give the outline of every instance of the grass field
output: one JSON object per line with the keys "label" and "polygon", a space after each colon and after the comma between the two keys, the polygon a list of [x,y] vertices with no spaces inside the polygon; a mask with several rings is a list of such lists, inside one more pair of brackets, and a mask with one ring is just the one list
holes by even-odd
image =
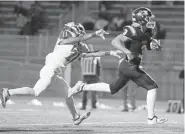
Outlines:
{"label": "grass field", "polygon": [[[149,125],[146,124],[146,110],[142,110],[137,112],[120,112],[121,109],[120,106],[123,102],[120,100],[100,100],[100,103],[107,104],[111,107],[103,109],[101,108],[92,111],[90,117],[78,126],[73,125],[68,109],[64,106],[59,107],[53,106],[53,102],[64,102],[64,100],[59,98],[53,98],[39,97],[43,105],[41,106],[28,105],[28,102],[34,98],[28,97],[17,97],[17,96],[10,99],[16,103],[7,105],[6,109],[0,108],[0,133],[5,134],[51,134],[184,134],[184,125],[183,121],[184,115],[182,114],[177,114],[165,113],[166,105],[168,104],[159,102],[157,103],[156,112],[159,117],[163,116],[168,117],[169,121],[165,124]],[[140,105],[145,102],[139,101],[136,105]],[[76,103],[80,101],[79,99],[76,99]],[[86,111],[80,111],[82,114]]]}

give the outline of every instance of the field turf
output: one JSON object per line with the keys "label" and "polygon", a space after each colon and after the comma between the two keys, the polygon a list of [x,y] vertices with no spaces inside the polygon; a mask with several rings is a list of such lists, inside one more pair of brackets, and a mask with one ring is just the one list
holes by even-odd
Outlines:
{"label": "field turf", "polygon": [[[0,107],[0,133],[5,134],[184,134],[184,114],[178,114],[166,113],[167,103],[161,102],[157,102],[156,112],[159,117],[168,117],[168,122],[163,124],[151,125],[146,125],[146,110],[142,110],[135,112],[121,112],[121,108],[122,100],[113,100],[101,99],[99,104],[104,104],[110,107],[99,108],[91,111],[91,116],[78,126],[76,126],[72,123],[72,119],[67,108],[66,107],[63,98],[52,98],[40,97],[36,98],[42,102],[42,106],[37,106],[28,104],[30,100],[35,99],[32,97],[19,97],[18,96],[10,98],[16,104],[9,104],[5,109]],[[145,101],[138,101],[137,105],[145,104]],[[59,106],[54,106],[53,104],[55,102],[61,105]],[[76,105],[81,99],[76,98]],[[85,112],[78,109],[81,114]]]}

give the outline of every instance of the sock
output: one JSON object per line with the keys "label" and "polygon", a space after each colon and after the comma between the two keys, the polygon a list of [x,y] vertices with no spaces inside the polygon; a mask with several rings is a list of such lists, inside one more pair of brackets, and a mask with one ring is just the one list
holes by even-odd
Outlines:
{"label": "sock", "polygon": [[70,111],[72,115],[74,120],[79,117],[79,114],[77,112],[76,108],[75,108],[73,99],[71,96],[70,98],[66,97],[66,104],[68,107],[68,108]]}
{"label": "sock", "polygon": [[135,109],[136,107],[136,88],[139,88],[135,86],[135,85],[131,87],[131,91],[130,98],[132,108]]}
{"label": "sock", "polygon": [[66,104],[73,118],[73,120],[78,120],[76,119],[80,118],[80,115],[77,111],[75,107],[75,106],[74,102],[73,97],[67,97],[68,95],[68,90],[72,89],[71,88],[67,82],[62,77],[58,77],[57,75],[56,79],[57,83],[61,85],[59,87],[63,88],[64,93],[65,97]]}
{"label": "sock", "polygon": [[155,115],[154,111],[155,107],[156,95],[157,89],[150,89],[152,90],[148,90],[147,95],[147,101],[146,99],[147,103],[148,114],[148,118],[153,118],[154,114]]}
{"label": "sock", "polygon": [[11,89],[7,90],[9,91],[9,95],[11,96],[14,95],[23,94],[27,94],[34,95],[34,90],[32,88],[28,87],[23,87],[21,88]]}
{"label": "sock", "polygon": [[125,88],[124,86],[123,93],[123,105],[124,109],[128,109],[127,103],[129,102],[127,102],[128,96],[127,98],[128,90],[128,86],[126,86]]}
{"label": "sock", "polygon": [[92,84],[86,84],[83,89],[83,91],[93,91],[106,92],[110,92],[108,93],[112,92],[110,90],[110,85],[106,83],[96,83]]}

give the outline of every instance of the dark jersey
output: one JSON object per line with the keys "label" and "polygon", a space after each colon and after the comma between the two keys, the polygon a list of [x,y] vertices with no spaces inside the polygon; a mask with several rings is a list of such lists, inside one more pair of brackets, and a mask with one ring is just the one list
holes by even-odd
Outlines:
{"label": "dark jersey", "polygon": [[150,44],[149,46],[151,39],[151,38],[153,34],[152,35],[152,30],[150,29],[146,29],[144,33],[140,27],[136,27],[128,25],[123,28],[123,35],[131,39],[131,41],[125,43],[126,48],[132,52],[135,57],[132,62],[134,62],[136,64],[140,64],[140,63],[142,59],[142,50],[145,45],[147,49],[150,50]]}
{"label": "dark jersey", "polygon": [[116,80],[112,83],[110,85],[110,89],[112,94],[114,94],[116,93],[127,84],[128,81],[130,80],[134,81],[137,85],[142,87],[148,90],[156,88],[158,88],[158,86],[156,82],[144,71],[140,68],[139,67],[140,63],[142,59],[142,49],[146,44],[147,49],[150,49],[150,42],[152,35],[152,30],[150,29],[146,29],[144,33],[139,27],[133,26],[125,26],[123,30],[124,30],[123,35],[131,39],[131,40],[125,43],[126,48],[130,50],[133,54],[135,56],[134,59],[128,62],[129,61],[122,60],[119,65],[119,75]]}

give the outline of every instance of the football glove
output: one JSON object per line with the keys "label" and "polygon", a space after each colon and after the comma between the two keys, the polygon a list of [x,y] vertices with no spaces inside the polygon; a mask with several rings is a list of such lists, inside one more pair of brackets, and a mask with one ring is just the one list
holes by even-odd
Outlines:
{"label": "football glove", "polygon": [[104,34],[110,34],[102,29],[101,29],[95,32],[97,36],[99,36],[103,39],[105,40]]}

